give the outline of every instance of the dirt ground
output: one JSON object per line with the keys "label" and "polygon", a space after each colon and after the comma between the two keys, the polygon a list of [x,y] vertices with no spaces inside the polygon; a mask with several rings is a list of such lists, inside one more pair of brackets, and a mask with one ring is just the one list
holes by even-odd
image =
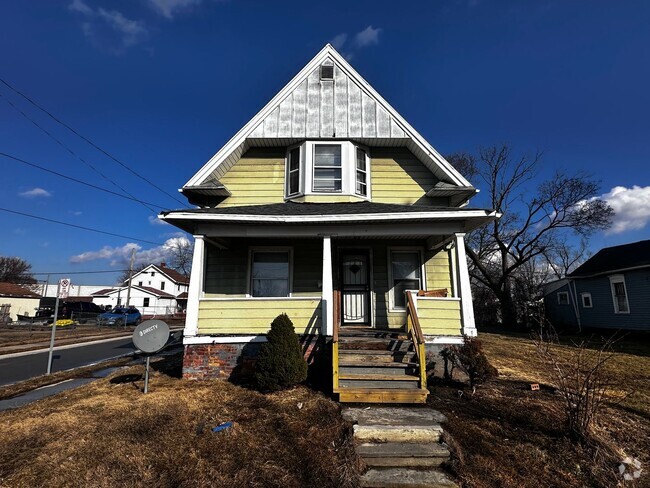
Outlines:
{"label": "dirt ground", "polygon": [[[531,342],[524,334],[478,333],[490,360],[500,373],[499,377],[478,388],[474,396],[464,384],[443,385],[441,381],[432,380],[429,405],[443,412],[450,419],[444,426],[454,457],[450,467],[464,487],[488,488],[499,487],[597,487],[608,488],[617,486],[644,487],[650,485],[650,344],[634,340],[621,340],[616,346],[617,351],[609,366],[620,376],[621,387],[633,392],[619,405],[608,405],[602,415],[594,442],[579,444],[570,440],[564,430],[560,398],[544,373]],[[626,455],[639,459],[644,470],[640,479],[623,484],[618,468]],[[531,391],[530,382],[542,383],[540,391]],[[561,346],[561,351],[569,354],[569,346]],[[574,339],[564,338],[566,345]]]}
{"label": "dirt ground", "polygon": [[[45,486],[56,487],[112,487],[116,486],[195,487],[219,486],[238,487],[358,487],[359,463],[352,447],[351,426],[340,417],[338,404],[306,387],[266,395],[222,381],[187,381],[179,379],[180,361],[177,355],[174,360],[156,363],[149,394],[143,396],[143,368],[139,366],[123,370],[108,378],[0,415],[0,486],[21,487]],[[232,426],[220,432],[212,432],[213,427],[232,421]]]}

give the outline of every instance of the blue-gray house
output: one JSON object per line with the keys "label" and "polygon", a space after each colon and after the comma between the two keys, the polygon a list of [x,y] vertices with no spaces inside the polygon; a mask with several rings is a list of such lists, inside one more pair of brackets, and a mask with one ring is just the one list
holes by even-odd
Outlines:
{"label": "blue-gray house", "polygon": [[544,302],[547,317],[554,326],[560,328],[604,328],[634,330],[650,330],[650,239],[639,242],[606,248],[601,250],[565,278],[548,284],[544,291]]}

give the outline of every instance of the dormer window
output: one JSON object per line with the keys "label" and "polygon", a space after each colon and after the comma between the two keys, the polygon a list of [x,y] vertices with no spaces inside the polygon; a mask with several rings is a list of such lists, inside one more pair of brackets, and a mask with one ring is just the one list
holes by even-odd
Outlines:
{"label": "dormer window", "polygon": [[340,194],[355,195],[366,199],[370,198],[370,169],[368,153],[366,149],[348,141],[337,142],[329,141],[306,141],[300,145],[289,148],[286,161],[286,184],[285,192],[286,198],[307,195]]}

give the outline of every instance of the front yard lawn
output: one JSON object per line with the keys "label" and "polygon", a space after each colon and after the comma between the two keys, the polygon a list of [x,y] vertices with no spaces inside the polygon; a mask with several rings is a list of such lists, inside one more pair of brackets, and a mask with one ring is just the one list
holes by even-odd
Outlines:
{"label": "front yard lawn", "polygon": [[[249,487],[275,486],[292,487],[358,486],[358,465],[352,444],[350,426],[340,417],[338,404],[305,387],[274,394],[265,395],[222,381],[205,382],[185,381],[178,378],[179,355],[155,364],[148,395],[141,394],[143,383],[139,378],[143,373],[143,366],[132,367],[85,386],[0,415],[0,486],[61,486],[113,487],[119,486],[193,487],[208,486]],[[212,428],[225,422],[233,422],[233,426],[220,432],[212,432]]]}
{"label": "front yard lawn", "polygon": [[[429,405],[443,412],[450,420],[444,426],[455,458],[452,467],[464,487],[480,488],[509,487],[595,487],[610,488],[618,485],[635,487],[650,486],[650,345],[636,340],[621,340],[615,345],[616,352],[609,366],[619,375],[621,388],[634,392],[619,405],[607,405],[597,432],[598,441],[588,445],[580,445],[570,441],[564,432],[560,396],[555,393],[530,341],[524,334],[480,333],[479,338],[489,359],[500,372],[500,377],[478,388],[474,397],[464,385],[445,386],[433,381]],[[626,455],[638,458],[644,470],[640,479],[624,484],[618,470],[620,463]],[[540,391],[530,391],[533,382],[542,384]],[[560,346],[561,354],[570,354],[568,346]]]}

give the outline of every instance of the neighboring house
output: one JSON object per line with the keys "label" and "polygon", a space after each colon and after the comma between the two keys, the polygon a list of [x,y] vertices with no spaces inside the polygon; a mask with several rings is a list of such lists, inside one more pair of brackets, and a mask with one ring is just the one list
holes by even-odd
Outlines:
{"label": "neighboring house", "polygon": [[[78,285],[74,283],[74,278],[72,278],[72,284],[69,290],[68,300],[73,301],[91,301],[94,293],[100,290],[107,288],[107,285]],[[58,287],[58,280],[55,282],[42,285],[42,291],[39,290],[43,297],[49,297],[56,298]]]}
{"label": "neighboring house", "polygon": [[[229,377],[236,365],[255,355],[274,317],[286,311],[311,359],[332,346],[332,381],[341,401],[423,401],[426,397],[424,348],[432,352],[444,345],[462,343],[463,335],[476,336],[464,240],[464,234],[498,217],[494,211],[465,207],[477,190],[412,128],[351,66],[331,45],[327,45],[256,115],[187,182],[181,191],[196,208],[161,213],[160,218],[194,235],[195,242],[184,338],[185,349],[184,376],[190,378]],[[357,375],[343,369],[343,353],[338,352],[354,334],[404,330],[418,355],[414,385],[387,381],[356,381]],[[407,295],[405,290],[428,291],[427,296]],[[373,329],[360,332],[358,326]]]}
{"label": "neighboring house", "polygon": [[544,288],[544,300],[547,317],[555,327],[584,328],[604,328],[634,330],[650,330],[650,240],[602,249],[564,279],[551,283]]}
{"label": "neighboring house", "polygon": [[8,318],[13,321],[17,320],[17,314],[34,317],[37,309],[38,309],[41,296],[23,286],[11,283],[0,283],[0,324]]}
{"label": "neighboring house", "polygon": [[129,298],[129,304],[139,310],[143,316],[148,317],[167,315],[171,315],[179,311],[176,296],[151,287],[145,286],[132,285],[129,296],[128,286],[101,290],[93,294],[93,302],[101,306],[111,308],[127,304],[127,295]]}

